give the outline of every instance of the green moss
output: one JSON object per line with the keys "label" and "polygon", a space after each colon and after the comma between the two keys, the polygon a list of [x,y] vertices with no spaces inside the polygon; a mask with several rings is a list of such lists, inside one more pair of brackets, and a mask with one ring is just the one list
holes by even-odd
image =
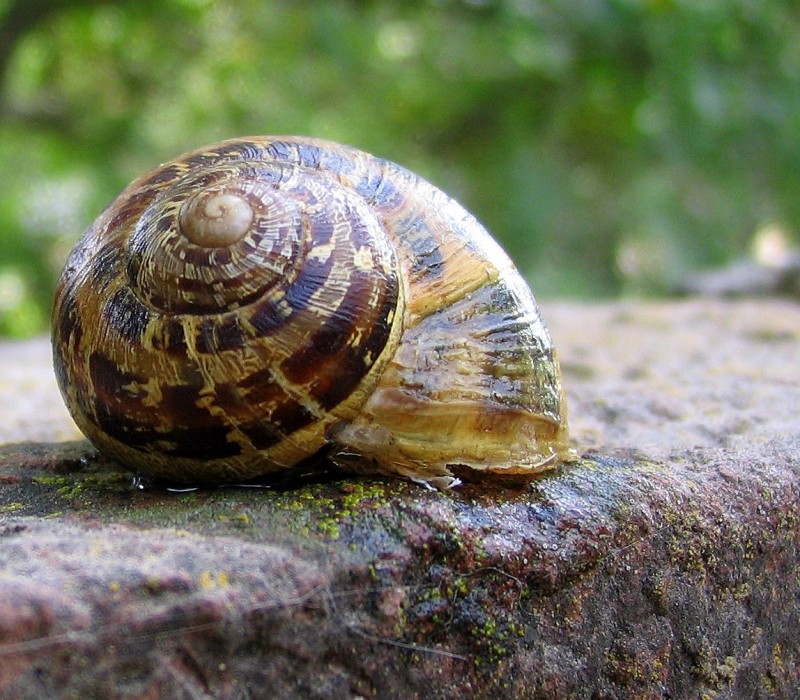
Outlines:
{"label": "green moss", "polygon": [[229,523],[238,528],[241,529],[247,528],[253,524],[253,520],[247,512],[235,511],[229,514],[227,513],[219,513],[215,515],[218,522],[225,523]]}
{"label": "green moss", "polygon": [[31,480],[38,485],[48,487],[55,486],[58,494],[68,499],[74,499],[85,495],[91,491],[97,491],[98,496],[105,497],[118,491],[130,492],[130,475],[124,472],[112,471],[100,471],[88,473],[80,473],[76,475],[62,476],[36,476]]}
{"label": "green moss", "polygon": [[80,463],[72,472],[55,474],[43,472],[26,475],[19,493],[6,492],[5,512],[17,510],[17,503],[26,504],[45,518],[62,499],[78,516],[82,513],[111,522],[120,521],[150,527],[171,527],[209,533],[233,531],[260,539],[269,533],[279,532],[289,539],[293,536],[318,541],[340,540],[344,527],[364,513],[374,512],[389,503],[406,485],[375,480],[344,480],[332,483],[313,483],[286,490],[252,489],[205,489],[184,493],[174,493],[157,486],[142,489],[134,486],[130,473],[105,463]]}
{"label": "green moss", "polygon": [[26,506],[22,503],[18,502],[11,502],[0,507],[0,512],[13,512],[24,508]]}
{"label": "green moss", "polygon": [[70,480],[63,476],[35,476],[32,480],[35,484],[46,485],[44,486],[56,485],[60,486],[68,483]]}
{"label": "green moss", "polygon": [[69,499],[84,497],[93,492],[98,496],[106,497],[110,494],[119,493],[129,494],[131,489],[130,483],[132,478],[127,473],[121,472],[108,471],[88,474],[87,476],[77,479],[73,483],[64,485],[58,490],[61,495]]}
{"label": "green moss", "polygon": [[372,506],[388,503],[387,492],[384,484],[355,481],[342,486],[345,495],[342,500],[342,509],[350,515],[367,503]]}

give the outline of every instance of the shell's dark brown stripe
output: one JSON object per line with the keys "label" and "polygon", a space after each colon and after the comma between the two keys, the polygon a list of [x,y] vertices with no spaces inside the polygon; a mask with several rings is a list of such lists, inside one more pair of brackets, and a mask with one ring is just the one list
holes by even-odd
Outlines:
{"label": "shell's dark brown stripe", "polygon": [[260,160],[264,150],[257,145],[246,141],[238,140],[225,144],[221,144],[213,150],[205,150],[183,158],[179,161],[161,168],[168,174],[161,179],[157,171],[153,178],[147,181],[144,185],[157,184],[184,176],[188,173],[193,173],[196,178],[204,178],[207,184],[220,175],[211,173],[203,174],[206,169],[230,160],[256,161]]}
{"label": "shell's dark brown stripe", "polygon": [[[184,276],[180,278],[176,278],[170,281],[179,290],[185,295],[189,296],[194,295],[198,296],[203,295],[209,291],[209,281]],[[185,313],[201,313],[209,310],[205,305],[195,301],[195,308],[187,302],[183,305],[178,306],[179,310]],[[151,302],[157,307],[164,308],[168,308],[169,302],[166,297],[162,297],[151,293]]]}
{"label": "shell's dark brown stripe", "polygon": [[267,157],[278,161],[291,162],[295,162],[298,160],[295,156],[296,150],[290,143],[282,141],[276,140],[270,143],[266,149],[266,153]]}
{"label": "shell's dark brown stripe", "polygon": [[206,460],[219,459],[231,457],[241,454],[242,450],[240,444],[228,440],[229,430],[224,427],[204,427],[195,428],[177,428],[165,434],[153,433],[153,443],[157,440],[165,440],[169,443],[174,443],[174,446],[160,447],[160,451],[172,457]]}
{"label": "shell's dark brown stripe", "polygon": [[311,297],[325,285],[333,266],[333,255],[324,261],[316,259],[307,259],[304,263],[303,267],[294,283],[286,291],[286,301],[293,310],[294,314],[302,312],[308,308]]}
{"label": "shell's dark brown stripe", "polygon": [[218,148],[212,151],[205,151],[197,153],[189,157],[184,158],[177,164],[182,174],[192,171],[200,170],[203,167],[212,165],[217,161],[225,158],[227,154],[224,148]]}
{"label": "shell's dark brown stripe", "polygon": [[254,164],[236,163],[237,179],[262,184],[268,183],[275,187],[292,175],[291,169],[287,168],[281,164],[263,163],[252,163]]}
{"label": "shell's dark brown stripe", "polygon": [[296,145],[297,159],[302,166],[315,169],[319,169],[322,159],[322,151],[318,146],[309,144],[297,143]]}
{"label": "shell's dark brown stripe", "polygon": [[178,317],[162,317],[161,322],[156,325],[156,329],[152,339],[153,346],[156,351],[164,352],[172,357],[185,356],[187,352],[187,348],[184,329],[183,325]]}
{"label": "shell's dark brown stripe", "polygon": [[[145,405],[143,396],[132,395],[126,387],[144,383],[146,378],[123,371],[114,361],[97,352],[91,355],[89,362],[89,371],[96,398],[90,406],[84,406],[84,411],[90,415],[94,413],[101,429],[113,438],[131,446],[146,451],[149,446],[159,445],[159,449],[173,456],[216,458],[229,457],[241,453],[241,446],[228,440],[229,428],[217,426],[218,421],[211,413],[197,404],[202,387],[187,385],[161,387],[162,397],[158,409]],[[155,409],[160,414],[178,416],[187,427],[173,429],[166,432],[153,429],[152,413]]]}
{"label": "shell's dark brown stripe", "polygon": [[216,340],[218,351],[223,351],[242,348],[246,345],[249,336],[241,326],[239,318],[234,315],[221,319],[216,326]]}
{"label": "shell's dark brown stripe", "polygon": [[142,191],[146,190],[150,190],[153,186],[174,180],[180,176],[186,169],[178,164],[172,164],[163,166],[155,170],[146,180],[139,182],[139,187]]}
{"label": "shell's dark brown stripe", "polygon": [[345,149],[328,149],[321,152],[320,169],[330,174],[338,176],[348,176],[357,170],[357,166],[352,154]]}
{"label": "shell's dark brown stripe", "polygon": [[[126,268],[129,280],[137,280],[139,276],[143,263],[144,254],[146,249],[146,238],[143,236],[133,239],[129,237],[126,242],[125,259]],[[123,260],[117,249],[116,260],[118,261]]]}
{"label": "shell's dark brown stripe", "polygon": [[242,328],[234,314],[224,317],[205,320],[199,324],[195,340],[195,347],[197,352],[207,354],[239,349],[245,346],[249,336]]}
{"label": "shell's dark brown stripe", "polygon": [[240,160],[259,160],[263,153],[263,149],[259,144],[243,140],[236,140],[229,143],[222,144],[213,151],[208,154],[214,160],[242,159]]}
{"label": "shell's dark brown stripe", "polygon": [[236,391],[244,395],[248,404],[269,407],[265,412],[265,418],[275,425],[280,431],[278,435],[282,437],[308,425],[315,420],[315,416],[294,397],[287,394],[284,388],[276,381],[273,373],[268,367],[251,375],[238,383]]}
{"label": "shell's dark brown stripe", "polygon": [[75,388],[80,387],[80,393],[83,393],[85,389],[85,381],[78,380],[72,381],[70,378],[69,361],[66,355],[66,339],[64,339],[64,344],[56,343],[53,346],[53,364],[54,372],[59,388],[64,392],[69,387]]}
{"label": "shell's dark brown stripe", "polygon": [[118,395],[121,387],[142,379],[120,369],[114,361],[98,352],[93,352],[89,359],[89,373],[97,394],[98,399],[105,400],[111,397],[115,402],[119,400]]}
{"label": "shell's dark brown stripe", "polygon": [[347,148],[329,149],[319,145],[307,143],[300,141],[293,142],[276,140],[269,143],[264,150],[260,153],[260,157],[284,163],[295,164],[308,169],[320,170],[337,175],[352,172],[354,168],[353,158]]}
{"label": "shell's dark brown stripe", "polygon": [[308,227],[308,234],[313,246],[317,246],[327,244],[332,240],[334,232],[334,227],[333,222],[323,216],[317,215],[306,217],[306,224]]}
{"label": "shell's dark brown stripe", "polygon": [[[94,252],[91,266],[89,266],[92,290],[96,293],[103,293],[115,279],[122,261],[117,244],[114,242],[99,248]],[[84,270],[87,266],[82,266]]]}
{"label": "shell's dark brown stripe", "polygon": [[[84,406],[84,411],[89,415],[96,411],[109,420],[118,419],[120,423],[120,431],[128,431],[124,425],[130,412],[140,403],[139,399],[131,398],[129,392],[124,388],[133,384],[143,382],[144,377],[135,375],[120,368],[113,360],[98,352],[90,354],[88,367],[90,383],[94,390],[92,400],[86,395],[81,396],[88,405]],[[103,425],[104,430],[108,430],[109,426]]]}
{"label": "shell's dark brown stripe", "polygon": [[316,416],[292,396],[288,395],[280,384],[275,379],[273,373],[268,367],[242,380],[238,385],[227,390],[218,391],[217,403],[223,407],[232,400],[229,396],[239,397],[243,395],[248,405],[256,405],[264,407],[264,422],[251,422],[240,426],[240,430],[247,435],[257,449],[265,449],[279,442],[286,436],[316,421]]}
{"label": "shell's dark brown stripe", "polygon": [[213,301],[206,301],[206,297],[210,296],[215,291],[225,290],[229,291],[238,289],[242,292],[236,300],[237,306],[245,305],[256,299],[263,290],[256,288],[248,293],[245,289],[248,281],[244,275],[210,283],[206,280],[196,279],[184,276],[173,281],[175,288],[183,294],[186,301],[180,304],[174,302],[168,302],[165,297],[151,295],[151,302],[158,308],[169,308],[168,304],[171,303],[175,307],[175,311],[190,314],[212,313],[226,310]]}
{"label": "shell's dark brown stripe", "polygon": [[[89,357],[89,372],[96,399],[91,406],[84,407],[87,412],[95,412],[102,429],[114,438],[137,447],[144,448],[155,443],[174,442],[178,443],[174,449],[168,450],[170,454],[186,456],[188,451],[197,456],[204,454],[209,458],[216,458],[240,453],[240,446],[227,440],[228,428],[217,426],[219,420],[198,403],[203,390],[202,378],[196,377],[197,383],[160,387],[161,399],[157,407],[147,404],[147,394],[132,392],[130,387],[143,386],[148,378],[143,375],[134,374],[123,370],[111,359],[96,351]],[[160,415],[177,417],[186,427],[173,429],[165,432],[154,428],[152,415],[155,410]],[[204,448],[201,452],[197,446],[198,441]]]}
{"label": "shell's dark brown stripe", "polygon": [[255,332],[253,337],[262,338],[275,333],[297,314],[308,308],[309,299],[324,284],[327,277],[326,268],[330,266],[326,264],[315,264],[304,267],[294,284],[287,290],[284,305],[273,299],[264,299],[257,302],[248,320]]}
{"label": "shell's dark brown stripe", "polygon": [[321,393],[328,390],[328,385],[333,383],[333,377],[324,377],[332,369],[330,365],[334,362],[338,362],[340,353],[345,346],[352,329],[352,320],[335,313],[308,341],[305,345],[283,362],[281,368],[289,380],[299,385],[310,385],[313,381],[316,388],[315,394],[319,399]]}
{"label": "shell's dark brown stripe", "polygon": [[57,293],[57,301],[54,310],[54,320],[57,330],[52,337],[53,364],[58,386],[64,393],[68,388],[77,390],[77,394],[85,393],[85,387],[88,380],[84,373],[79,371],[73,380],[69,377],[76,373],[72,369],[78,361],[73,348],[79,348],[84,334],[84,326],[75,301],[75,290],[62,278],[61,285]]}
{"label": "shell's dark brown stripe", "polygon": [[170,456],[208,460],[228,458],[241,454],[241,446],[237,443],[228,440],[229,429],[225,427],[208,426],[183,428],[176,428],[168,432],[155,431],[149,424],[132,421],[109,412],[104,409],[97,414],[99,427],[111,437],[129,446],[144,452],[156,452]]}
{"label": "shell's dark brown stripe", "polygon": [[[209,260],[210,264],[215,265],[226,265],[230,264],[233,258],[233,248],[229,247],[213,248]],[[260,236],[254,236],[254,245],[257,245],[260,240]],[[250,246],[246,246],[249,252]],[[246,256],[249,253],[245,253]]]}
{"label": "shell's dark brown stripe", "polygon": [[[406,203],[406,199],[395,183],[393,177],[385,175],[384,171],[391,173],[391,163],[376,158],[376,164],[380,164],[384,168],[377,168],[364,174],[361,179],[355,186],[357,192],[373,206],[388,211],[393,210]],[[410,172],[406,171],[410,177]]]}
{"label": "shell's dark brown stripe", "polygon": [[[399,303],[400,287],[401,283],[399,279],[394,278],[391,285],[387,285],[385,293],[374,306],[373,315],[375,320],[366,336],[360,341],[361,355],[365,356],[368,352],[374,361],[385,347],[391,334],[392,322],[396,320],[397,310]],[[363,356],[359,359],[363,361]]]}
{"label": "shell's dark brown stripe", "polygon": [[154,441],[154,432],[150,426],[128,420],[116,411],[112,411],[109,405],[97,405],[95,413],[95,420],[101,431],[112,438],[130,447],[137,448],[150,444]]}
{"label": "shell's dark brown stripe", "polygon": [[[238,429],[248,437],[256,449],[265,449],[279,443],[285,436],[313,422],[316,418],[295,399],[287,395],[266,369],[237,384],[225,383],[217,385],[213,405],[222,409],[237,422]],[[218,419],[198,404],[201,397],[202,388],[197,386],[164,387],[162,403],[163,409],[169,415],[179,415],[186,427],[174,429],[167,434],[155,434],[154,439],[172,441],[178,444],[167,452],[176,457],[218,458],[239,454],[240,446],[236,443],[227,441],[227,431],[215,431],[214,426]],[[273,407],[257,420],[245,420],[255,402]],[[209,438],[203,438],[203,430],[211,431]],[[203,449],[196,446],[199,439]]]}
{"label": "shell's dark brown stripe", "polygon": [[113,294],[106,303],[103,309],[102,314],[108,325],[117,335],[129,343],[137,346],[152,317],[150,310],[140,301],[128,287],[123,287]]}
{"label": "shell's dark brown stripe", "polygon": [[374,360],[384,349],[391,333],[391,325],[387,320],[397,306],[397,289],[395,288],[388,292],[376,308],[375,319],[366,336],[357,347],[345,346],[333,362],[334,382],[326,389],[322,386],[313,388],[311,395],[325,408],[329,410],[345,399],[354,391],[358,384],[371,367],[365,363],[368,355]]}
{"label": "shell's dark brown stripe", "polygon": [[261,422],[240,426],[241,432],[245,434],[256,449],[265,450],[279,443],[288,435],[314,422],[317,418],[299,403],[288,403],[272,412],[272,422]]}
{"label": "shell's dark brown stripe", "polygon": [[[331,272],[334,262],[334,256],[329,256],[325,261],[314,258],[306,259],[293,282],[289,285],[285,295],[285,305],[269,298],[256,302],[248,320],[254,329],[256,337],[263,337],[273,334],[297,314],[305,311],[308,307],[310,298],[325,284]],[[311,237],[315,246],[330,242],[333,234],[333,223],[325,219],[309,219]],[[288,305],[289,313],[285,312]]]}
{"label": "shell's dark brown stripe", "polygon": [[197,331],[195,338],[195,347],[199,353],[212,353],[216,351],[218,343],[215,331],[215,319],[205,319],[198,324]]}
{"label": "shell's dark brown stripe", "polygon": [[275,426],[285,435],[289,435],[313,423],[318,418],[309,409],[300,402],[292,401],[286,401],[275,408],[271,415],[271,419]]}
{"label": "shell's dark brown stripe", "polygon": [[60,294],[60,306],[57,310],[58,334],[57,338],[66,346],[72,337],[74,343],[74,347],[79,347],[84,333],[84,329],[80,314],[77,308],[74,292],[71,288],[64,287]]}
{"label": "shell's dark brown stripe", "polygon": [[158,406],[158,412],[170,416],[175,416],[181,424],[192,427],[210,427],[219,421],[204,407],[198,404],[204,389],[203,384],[181,384],[173,386],[161,385],[161,400]]}
{"label": "shell's dark brown stripe", "polygon": [[153,228],[155,232],[159,234],[163,234],[169,230],[175,224],[175,220],[174,216],[170,215],[160,217],[153,225]]}
{"label": "shell's dark brown stripe", "polygon": [[[257,287],[247,290],[250,281],[246,269],[236,276],[211,280],[191,277],[187,274],[169,278],[162,274],[159,278],[165,288],[170,294],[158,294],[159,285],[148,283],[147,276],[148,270],[142,268],[142,257],[138,250],[131,249],[128,259],[128,275],[136,289],[148,290],[147,302],[157,309],[170,310],[179,313],[201,314],[223,311],[217,301],[208,299],[214,291],[226,290],[226,298],[230,298],[232,290],[240,291],[235,297],[237,306],[246,305],[264,293],[265,287]],[[215,250],[201,250],[186,246],[184,250],[186,254],[183,262],[192,264],[197,269],[213,270],[219,266],[227,264],[231,258],[230,252],[223,249]],[[222,259],[215,261],[215,256]]]}
{"label": "shell's dark brown stripe", "polygon": [[[347,292],[338,308],[325,323],[307,342],[303,347],[282,363],[281,370],[289,380],[301,386],[308,386],[312,397],[327,411],[337,405],[353,391],[370,369],[364,362],[368,352],[375,358],[385,346],[391,334],[391,324],[386,320],[397,305],[398,295],[398,284],[388,284],[380,301],[374,308],[370,308],[367,301],[373,292],[374,281],[369,274],[356,269],[351,275]],[[359,344],[354,346],[348,343],[352,333],[353,323],[364,324],[365,336]]]}
{"label": "shell's dark brown stripe", "polygon": [[268,367],[261,370],[254,372],[241,380],[237,384],[237,391],[242,390],[246,395],[249,403],[258,404],[266,404],[280,400],[286,394],[276,379],[273,370]]}
{"label": "shell's dark brown stripe", "polygon": [[416,274],[424,273],[426,277],[443,275],[445,271],[444,259],[437,235],[426,223],[435,212],[413,210],[412,205],[417,201],[428,203],[430,198],[422,193],[415,198],[414,191],[420,189],[427,190],[430,186],[409,170],[389,161],[376,159],[375,164],[381,166],[363,177],[356,186],[357,191],[383,216],[390,219],[392,232],[404,246],[409,246],[413,254],[412,272]]}
{"label": "shell's dark brown stripe", "polygon": [[293,311],[281,305],[274,299],[262,299],[256,303],[247,321],[252,327],[254,331],[254,337],[265,337],[273,333],[283,326],[291,315]]}
{"label": "shell's dark brown stripe", "polygon": [[374,245],[374,232],[370,230],[370,225],[359,217],[358,212],[352,210],[352,208],[348,207],[347,217],[350,222],[350,230],[348,238],[348,243],[352,248],[356,249],[364,247],[372,248]]}
{"label": "shell's dark brown stripe", "polygon": [[284,437],[276,427],[266,422],[259,423],[240,427],[241,432],[245,434],[255,449],[261,450],[265,450],[281,442]]}
{"label": "shell's dark brown stripe", "polygon": [[[131,192],[125,191],[120,196],[109,208],[109,213],[113,212],[113,216],[104,224],[104,229],[109,232],[128,231],[132,223],[136,223],[155,197],[158,191],[144,185]],[[121,204],[118,208],[114,209],[116,204]]]}
{"label": "shell's dark brown stripe", "polygon": [[[336,251],[324,260],[308,256],[303,262],[296,279],[286,290],[286,301],[292,309],[292,314],[305,311],[308,307],[310,298],[325,285],[331,273],[336,259],[342,255],[342,251]],[[334,226],[326,212],[318,212],[307,217],[308,234],[312,248],[329,244],[333,240]]]}

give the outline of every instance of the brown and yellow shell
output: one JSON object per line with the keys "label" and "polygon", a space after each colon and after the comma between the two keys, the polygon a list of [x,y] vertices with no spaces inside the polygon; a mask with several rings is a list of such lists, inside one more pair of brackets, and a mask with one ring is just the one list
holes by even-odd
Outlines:
{"label": "brown and yellow shell", "polygon": [[396,474],[441,485],[449,484],[453,466],[506,474],[535,473],[549,468],[568,453],[565,409],[555,352],[530,290],[505,253],[473,216],[441,191],[400,166],[352,148],[313,138],[256,137],[231,140],[181,156],[132,182],[87,230],[69,257],[56,293],[52,335],[56,376],[67,405],[77,424],[97,448],[135,471],[191,483],[240,481],[289,468],[323,454],[348,471]]}

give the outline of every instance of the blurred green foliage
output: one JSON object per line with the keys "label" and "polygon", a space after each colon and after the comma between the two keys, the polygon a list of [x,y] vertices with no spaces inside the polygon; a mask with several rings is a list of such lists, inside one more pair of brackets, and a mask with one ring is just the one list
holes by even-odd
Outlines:
{"label": "blurred green foliage", "polygon": [[256,133],[319,135],[356,146],[407,165],[462,201],[503,243],[540,296],[603,296],[633,291],[664,292],[689,269],[719,263],[744,255],[756,230],[771,225],[796,237],[800,215],[800,7],[789,0],[566,0],[420,0],[403,2],[263,0],[143,0],[137,1],[0,0],[0,333],[23,335],[44,329],[56,278],[69,247],[111,198],[135,176],[184,151],[227,137]]}

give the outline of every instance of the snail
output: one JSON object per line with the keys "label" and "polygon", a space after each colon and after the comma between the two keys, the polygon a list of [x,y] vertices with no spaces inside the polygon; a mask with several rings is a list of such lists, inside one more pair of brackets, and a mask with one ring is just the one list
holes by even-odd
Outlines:
{"label": "snail", "polygon": [[179,482],[202,483],[240,482],[326,457],[345,471],[402,476],[442,488],[458,483],[453,471],[535,475],[569,456],[566,410],[555,351],[528,285],[486,229],[449,196],[403,167],[350,147],[314,138],[262,136],[229,140],[182,156],[133,181],[101,214],[71,251],[57,287],[52,322],[53,357],[58,386],[77,425],[99,450],[134,471]]}

